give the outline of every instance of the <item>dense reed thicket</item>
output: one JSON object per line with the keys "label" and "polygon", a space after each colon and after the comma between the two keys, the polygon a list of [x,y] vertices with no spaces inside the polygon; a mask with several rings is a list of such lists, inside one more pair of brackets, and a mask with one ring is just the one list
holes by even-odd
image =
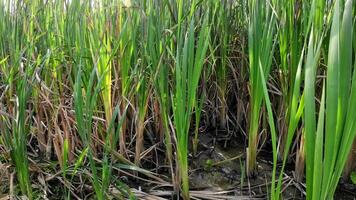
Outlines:
{"label": "dense reed thicket", "polygon": [[[257,197],[250,189],[250,183],[260,175],[259,158],[267,161],[271,168],[265,181],[263,198],[282,199],[289,184],[286,175],[299,186],[299,197],[310,199],[333,199],[341,177],[347,181],[354,163],[352,148],[356,133],[356,21],[354,0],[312,0],[308,1],[294,0],[114,0],[2,0],[0,6],[0,199],[15,196],[31,199],[192,199],[229,199]],[[244,186],[244,174],[248,179],[248,192],[237,192],[238,187],[223,191],[209,192],[218,188],[207,188],[203,191],[190,187],[191,175],[196,170],[206,170],[238,158],[241,166],[239,183]],[[215,149],[216,141],[222,140],[226,143],[237,142],[245,149],[244,155],[214,163],[207,159],[203,169],[196,169],[194,163],[205,148]],[[211,135],[214,142],[205,147],[201,139],[201,135]],[[271,152],[264,157],[258,153],[263,150]]]}

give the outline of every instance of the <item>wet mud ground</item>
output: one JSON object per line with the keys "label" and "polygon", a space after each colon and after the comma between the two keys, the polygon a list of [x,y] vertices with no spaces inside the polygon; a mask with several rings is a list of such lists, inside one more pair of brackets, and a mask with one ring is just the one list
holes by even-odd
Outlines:
{"label": "wet mud ground", "polygon": [[[190,154],[189,173],[190,185],[191,191],[221,192],[225,190],[226,199],[269,199],[270,184],[272,172],[272,152],[265,149],[270,149],[266,143],[266,148],[260,149],[257,160],[257,170],[255,176],[248,178],[245,175],[245,167],[244,163],[245,159],[245,144],[239,143],[237,138],[221,139],[216,139],[216,134],[208,133],[203,133],[199,135],[199,145],[196,155]],[[294,163],[292,161],[287,164],[283,176],[282,199],[305,199],[305,183],[296,182],[294,178]],[[356,186],[349,182],[341,179],[337,190],[335,194],[335,200],[342,199],[356,199]],[[165,199],[177,199],[176,196],[162,195],[161,197]],[[149,184],[142,188],[139,187],[140,190],[151,190]],[[166,170],[158,172],[162,174],[166,173],[166,177],[170,176]],[[136,187],[141,184],[135,181],[132,187]],[[278,164],[277,173],[280,169],[281,162]],[[166,187],[167,191],[171,191],[172,187]],[[159,187],[161,192],[165,190],[164,187]],[[222,194],[220,199],[224,199]],[[203,197],[195,199],[205,199]]]}

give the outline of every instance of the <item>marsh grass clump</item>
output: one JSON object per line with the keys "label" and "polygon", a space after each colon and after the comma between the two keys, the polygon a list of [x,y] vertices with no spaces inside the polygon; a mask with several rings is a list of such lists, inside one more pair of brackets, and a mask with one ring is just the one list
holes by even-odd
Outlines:
{"label": "marsh grass clump", "polygon": [[288,198],[331,199],[345,198],[348,189],[339,180],[344,173],[343,182],[352,185],[346,174],[354,174],[350,163],[355,159],[350,152],[355,141],[356,127],[356,79],[355,0],[324,1],[276,0],[259,1],[255,0],[205,0],[64,0],[48,1],[40,0],[24,1],[2,0],[0,4],[0,171],[6,171],[7,177],[1,175],[0,197],[36,199],[211,199],[261,198],[280,199]]}

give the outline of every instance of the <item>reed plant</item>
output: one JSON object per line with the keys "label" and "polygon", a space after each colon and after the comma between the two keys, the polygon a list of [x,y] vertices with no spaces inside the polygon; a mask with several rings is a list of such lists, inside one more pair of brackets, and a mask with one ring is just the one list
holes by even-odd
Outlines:
{"label": "reed plant", "polygon": [[[314,81],[305,83],[311,85],[306,88],[306,107],[305,111],[306,123],[306,144],[307,152],[306,156],[307,162],[307,172],[306,176],[308,189],[307,194],[307,199],[324,199],[333,198],[336,187],[343,170],[355,135],[353,115],[355,112],[353,103],[354,99],[355,71],[353,67],[352,58],[353,46],[352,48],[353,32],[353,1],[349,0],[345,1],[337,1],[333,4],[333,8],[330,33],[330,39],[328,47],[326,78],[323,91],[322,100],[320,104],[318,120],[316,125],[314,93]],[[306,72],[306,78],[311,77],[307,80],[315,80],[315,73],[316,65],[309,65],[312,70],[310,74]]]}
{"label": "reed plant", "polygon": [[[169,22],[170,17],[168,9],[169,5],[165,4],[158,6],[156,1],[150,1],[150,2],[147,8],[147,42],[145,46],[145,57],[152,69],[151,72],[151,82],[153,82],[154,92],[159,103],[159,110],[160,122],[163,134],[165,147],[166,147],[166,153],[168,161],[171,167],[172,179],[175,180],[173,166],[173,147],[170,126],[169,127],[171,113],[170,84],[170,78],[169,76],[171,72],[170,63],[167,63],[165,60],[169,54],[166,49],[172,40],[172,34],[166,34],[164,28]],[[155,9],[154,9],[157,5],[159,9],[158,15]]]}
{"label": "reed plant", "polygon": [[[119,136],[123,120],[125,116],[118,120],[119,124],[115,125],[116,118],[118,118],[119,112],[119,107],[117,106],[111,117],[111,119],[105,132],[106,133],[103,146],[103,159],[101,163],[101,167],[98,167],[95,158],[95,153],[92,148],[94,141],[92,135],[92,123],[94,114],[94,110],[97,105],[97,101],[101,88],[101,81],[104,80],[105,75],[100,78],[99,80],[95,79],[96,73],[96,69],[92,70],[88,83],[86,83],[87,87],[83,87],[82,74],[81,67],[79,66],[78,74],[76,78],[74,95],[77,126],[78,132],[83,142],[84,148],[84,152],[88,152],[82,155],[87,156],[92,176],[91,179],[97,199],[106,199],[108,190],[112,179],[111,175],[112,171],[112,167],[113,155],[109,153],[116,149],[116,145],[119,140]],[[78,166],[82,162],[77,162]],[[97,80],[97,85],[94,84]]]}
{"label": "reed plant", "polygon": [[[18,183],[21,193],[29,199],[33,199],[33,193],[31,185],[28,156],[27,147],[27,140],[30,134],[32,112],[29,101],[32,94],[32,88],[34,80],[34,69],[42,63],[42,58],[27,60],[21,59],[23,55],[24,57],[33,56],[33,43],[34,39],[31,36],[33,30],[31,17],[33,17],[33,9],[29,14],[24,14],[22,6],[13,2],[6,2],[8,7],[3,4],[1,6],[1,39],[1,83],[3,86],[1,98],[6,100],[0,103],[5,115],[1,115],[0,119],[2,127],[2,131],[1,135],[3,143],[9,151],[12,162],[15,168]],[[18,15],[11,15],[8,11],[9,5],[12,5],[13,10],[22,13],[22,16]],[[6,31],[7,27],[11,27],[10,31]],[[23,17],[28,17],[28,20],[23,20]]]}
{"label": "reed plant", "polygon": [[[91,137],[92,129],[91,125],[93,119],[94,111],[97,102],[97,98],[100,93],[100,86],[95,86],[95,77],[96,73],[95,70],[92,70],[87,86],[84,90],[86,94],[83,94],[82,79],[82,72],[80,68],[79,68],[75,84],[74,98],[76,118],[78,132],[85,146],[89,149],[88,153],[88,157],[91,171],[93,175],[92,181],[95,193],[98,199],[105,199],[105,192],[108,188],[105,187],[105,185],[101,186],[97,167],[94,160],[94,153],[91,147],[92,143],[92,135]],[[105,176],[104,171],[103,169],[103,176]]]}
{"label": "reed plant", "polygon": [[[281,95],[280,105],[278,109],[280,121],[278,123],[278,129],[280,133],[279,138],[278,150],[279,158],[282,159],[284,154],[284,150],[286,145],[289,126],[290,120],[293,114],[292,107],[293,102],[294,89],[300,89],[297,87],[293,87],[296,82],[298,66],[302,52],[303,36],[306,37],[303,33],[303,26],[302,15],[306,13],[302,11],[301,5],[302,3],[295,1],[280,1],[275,2],[274,6],[278,13],[279,30],[278,38],[280,62],[278,74],[280,83]],[[299,95],[299,92],[295,93]],[[296,126],[291,124],[290,126]]]}
{"label": "reed plant", "polygon": [[[138,43],[139,25],[139,11],[131,9],[131,3],[127,3],[127,5],[120,3],[117,11],[117,21],[116,21],[118,29],[119,29],[117,35],[120,35],[120,40],[115,42],[119,42],[118,53],[115,57],[117,63],[116,70],[116,75],[119,79],[119,84],[120,86],[118,95],[120,99],[121,105],[121,110],[128,106],[132,100],[132,87],[134,86],[133,79],[133,70],[136,65],[138,60],[136,51],[139,47]],[[120,151],[122,154],[126,154],[127,126],[128,120],[124,120],[120,137]]]}
{"label": "reed plant", "polygon": [[229,25],[229,21],[233,13],[232,10],[232,5],[227,1],[220,1],[215,3],[216,9],[214,19],[217,24],[215,32],[219,32],[222,34],[215,34],[217,44],[214,44],[219,48],[216,52],[217,56],[216,70],[217,88],[217,104],[218,108],[219,124],[220,128],[225,129],[227,125],[228,116],[227,99],[226,100],[227,92],[227,85],[229,70],[229,63],[228,59],[229,51],[228,41],[231,40],[231,28]]}
{"label": "reed plant", "polygon": [[12,125],[5,129],[4,135],[7,147],[10,148],[10,154],[12,159],[15,166],[17,177],[22,194],[27,196],[29,199],[33,199],[32,189],[31,185],[29,168],[27,150],[27,139],[29,134],[29,130],[30,126],[28,124],[29,117],[27,113],[27,101],[31,94],[31,86],[28,85],[27,79],[28,75],[25,75],[22,80],[18,80],[16,84],[16,94],[18,95],[16,98],[16,104],[15,108],[16,110],[14,118],[5,120]]}
{"label": "reed plant", "polygon": [[112,81],[112,57],[113,57],[111,44],[112,45],[111,30],[112,24],[110,24],[109,20],[107,15],[103,15],[102,9],[108,9],[107,6],[110,6],[107,1],[103,1],[104,6],[98,6],[97,10],[93,11],[92,17],[97,19],[92,22],[88,32],[89,38],[89,48],[91,52],[92,61],[96,69],[97,76],[104,79],[101,81],[102,87],[101,92],[101,96],[104,107],[105,114],[105,118],[108,126],[111,120],[112,112],[112,93],[111,89]]}
{"label": "reed plant", "polygon": [[265,80],[267,79],[271,70],[273,46],[275,27],[275,15],[272,11],[271,5],[267,2],[262,3],[255,1],[249,1],[249,27],[248,31],[249,65],[249,81],[250,103],[250,111],[248,139],[247,158],[247,173],[249,176],[253,174],[255,170],[257,152],[259,137],[259,126],[261,109],[263,98],[263,96],[261,92],[262,88],[260,68],[260,63],[261,63]]}
{"label": "reed plant", "polygon": [[149,71],[152,66],[148,64],[148,63],[145,59],[141,61],[137,67],[137,78],[136,82],[137,82],[136,92],[137,108],[136,113],[137,111],[136,118],[136,138],[135,157],[135,161],[136,165],[140,165],[141,154],[144,148],[144,137],[145,119],[148,107],[148,103],[149,97],[152,91],[152,86],[150,81],[151,75],[155,71]]}
{"label": "reed plant", "polygon": [[[189,131],[192,114],[197,96],[197,89],[200,77],[205,60],[206,53],[208,48],[209,40],[209,25],[206,17],[205,17],[200,28],[198,35],[197,42],[195,42],[195,23],[193,18],[189,23],[186,34],[181,34],[179,38],[175,60],[176,63],[174,77],[175,75],[174,94],[172,99],[175,130],[177,141],[177,154],[178,160],[177,167],[179,170],[179,174],[182,185],[182,195],[184,199],[189,199],[189,189],[188,166],[188,147]],[[195,50],[194,45],[197,45]]]}

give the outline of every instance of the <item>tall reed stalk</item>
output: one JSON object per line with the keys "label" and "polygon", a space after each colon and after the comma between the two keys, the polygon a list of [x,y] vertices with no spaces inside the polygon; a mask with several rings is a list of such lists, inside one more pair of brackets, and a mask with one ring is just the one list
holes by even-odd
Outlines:
{"label": "tall reed stalk", "polygon": [[[22,193],[27,196],[30,200],[33,199],[32,189],[31,184],[29,172],[29,168],[27,152],[27,140],[29,132],[28,118],[28,114],[26,114],[27,102],[31,94],[31,88],[27,82],[27,76],[24,76],[23,79],[18,81],[16,87],[18,95],[16,99],[16,117],[12,121],[12,128],[5,133],[6,138],[8,147],[11,147],[10,154],[15,166],[17,177],[20,187]],[[11,129],[12,133],[9,133]]]}
{"label": "tall reed stalk", "polygon": [[151,66],[146,60],[142,60],[138,67],[137,77],[136,98],[137,102],[136,127],[136,136],[135,159],[135,164],[138,165],[140,164],[141,154],[144,149],[144,137],[145,119],[148,107],[148,103],[149,97],[152,91],[152,87],[150,82],[150,78],[153,72],[155,71],[150,71]]}
{"label": "tall reed stalk", "polygon": [[280,133],[279,138],[279,143],[278,148],[279,158],[282,159],[284,154],[284,150],[286,145],[289,126],[289,120],[292,116],[292,104],[294,92],[294,85],[296,81],[297,71],[300,55],[301,57],[303,39],[302,30],[302,14],[304,14],[301,7],[302,6],[300,2],[294,0],[286,2],[281,0],[277,1],[275,6],[278,11],[279,19],[279,53],[280,57],[279,76],[281,87],[281,92],[282,94],[279,108],[279,118],[282,118],[278,124],[278,129]]}
{"label": "tall reed stalk", "polygon": [[[132,97],[131,92],[133,84],[133,79],[132,74],[133,68],[137,65],[136,62],[138,60],[136,51],[139,46],[137,45],[138,39],[139,29],[138,24],[139,16],[138,12],[130,7],[131,3],[127,5],[121,3],[117,12],[117,18],[118,34],[120,35],[119,46],[118,51],[118,55],[116,55],[117,63],[117,76],[121,78],[119,79],[120,85],[120,89],[121,109],[123,110],[132,101]],[[127,120],[124,120],[120,137],[120,151],[122,154],[126,154],[127,126]]]}
{"label": "tall reed stalk", "polygon": [[227,125],[228,114],[227,101],[227,85],[229,68],[228,64],[228,58],[229,50],[228,41],[231,40],[230,35],[231,37],[230,27],[228,23],[231,16],[232,8],[228,1],[223,1],[219,2],[216,2],[217,9],[216,14],[215,20],[217,21],[216,31],[222,34],[216,34],[217,38],[218,54],[218,61],[216,65],[217,87],[218,101],[217,105],[219,109],[219,122],[220,128],[225,129]]}
{"label": "tall reed stalk", "polygon": [[247,174],[252,175],[255,170],[259,134],[259,122],[263,96],[261,92],[262,88],[260,68],[260,62],[265,77],[263,78],[267,79],[271,68],[273,43],[275,26],[275,17],[272,11],[271,5],[267,2],[262,3],[254,0],[249,2],[249,27],[248,31],[249,65],[249,74],[250,110],[249,129],[248,136],[249,134],[247,153]]}
{"label": "tall reed stalk", "polygon": [[343,6],[343,1],[336,1],[333,7],[333,13],[331,23],[330,37],[327,64],[326,81],[325,88],[320,106],[318,120],[318,124],[316,125],[314,93],[314,85],[316,65],[309,65],[312,71],[306,71],[306,100],[305,121],[306,129],[306,146],[307,150],[306,154],[307,164],[307,197],[309,199],[332,199],[338,182],[343,169],[355,135],[354,120],[355,107],[353,102],[355,101],[355,72],[352,61],[353,19],[352,15],[353,1],[347,0]]}
{"label": "tall reed stalk", "polygon": [[[166,148],[166,153],[168,161],[171,167],[172,181],[175,181],[173,166],[173,148],[170,128],[169,123],[171,113],[170,88],[170,77],[169,77],[171,70],[168,64],[164,59],[167,59],[168,54],[166,49],[172,39],[172,35],[165,35],[164,28],[167,22],[170,18],[166,16],[168,4],[160,5],[159,10],[159,14],[156,13],[154,9],[157,5],[152,0],[149,5],[147,13],[148,13],[147,26],[147,42],[145,48],[145,54],[147,57],[148,63],[150,63],[152,70],[152,75],[153,80],[150,80],[153,82],[154,86],[155,93],[158,99],[160,112],[160,119],[162,126],[165,146]],[[166,19],[162,22],[161,19]]]}
{"label": "tall reed stalk", "polygon": [[[196,95],[200,77],[205,60],[205,58],[209,42],[209,26],[206,16],[198,34],[197,42],[195,42],[195,24],[194,19],[191,19],[186,35],[181,35],[177,48],[177,54],[175,58],[175,70],[174,77],[175,75],[174,95],[172,99],[173,107],[173,113],[176,136],[177,136],[177,151],[178,163],[177,167],[179,170],[179,174],[182,185],[182,194],[184,199],[189,199],[189,189],[188,166],[188,141],[189,131],[192,114],[197,96]],[[195,50],[195,45],[197,45]]]}
{"label": "tall reed stalk", "polygon": [[[116,145],[119,139],[122,124],[125,114],[123,115],[116,127],[114,123],[119,114],[119,107],[117,106],[105,132],[106,133],[103,146],[103,159],[101,163],[101,167],[98,166],[95,160],[95,153],[91,147],[94,145],[92,134],[92,125],[95,107],[97,106],[97,101],[101,88],[101,81],[104,80],[105,75],[99,78],[99,80],[95,79],[96,75],[96,71],[95,69],[90,73],[90,77],[87,83],[84,84],[88,86],[83,88],[82,73],[81,66],[79,66],[79,70],[76,78],[74,96],[75,109],[78,132],[85,148],[84,152],[87,151],[86,155],[89,161],[89,165],[92,175],[91,179],[97,199],[107,199],[107,193],[112,179],[111,175],[112,171],[112,164],[113,156],[110,152],[116,149]],[[95,85],[95,80],[97,80],[97,85]]]}
{"label": "tall reed stalk", "polygon": [[111,95],[112,93],[111,89],[112,81],[112,48],[111,27],[113,26],[110,22],[107,15],[103,15],[103,9],[107,9],[106,6],[110,6],[106,0],[101,2],[105,5],[99,6],[97,10],[93,11],[92,15],[96,20],[93,21],[89,30],[90,49],[93,63],[98,77],[104,79],[101,81],[102,87],[101,92],[101,96],[104,107],[106,123],[107,128],[111,122],[112,112],[112,99]]}

